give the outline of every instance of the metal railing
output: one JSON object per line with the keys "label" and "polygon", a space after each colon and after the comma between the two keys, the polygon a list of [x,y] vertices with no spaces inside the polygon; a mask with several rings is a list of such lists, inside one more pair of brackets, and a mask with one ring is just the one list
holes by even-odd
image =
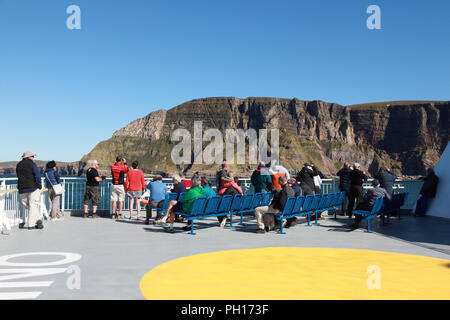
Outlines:
{"label": "metal railing", "polygon": [[[27,210],[22,210],[22,207],[19,194],[17,190],[17,178],[2,178],[0,181],[0,214],[5,214],[13,226],[23,222]],[[84,200],[84,195],[86,187],[86,177],[64,177],[60,179],[65,188],[65,192],[60,198],[60,207],[62,212],[75,212],[83,210]],[[423,181],[419,180],[398,180],[394,185],[394,193],[405,192],[409,193],[404,209],[412,209],[418,197]],[[110,194],[112,182],[110,178],[99,183],[101,200],[97,211],[110,211]],[[339,181],[334,179],[323,179],[321,187],[322,193],[339,192]],[[47,215],[50,207],[50,201],[47,193],[45,189],[41,196],[41,215]],[[252,192],[250,179],[240,179],[241,185],[245,193]],[[171,179],[163,179],[163,181],[169,188],[173,188],[173,184]],[[129,210],[129,202],[127,196],[124,205],[124,210]],[[366,188],[370,188],[370,180],[362,185]],[[152,179],[145,179],[147,183]],[[44,179],[42,179],[43,184],[44,186]]]}

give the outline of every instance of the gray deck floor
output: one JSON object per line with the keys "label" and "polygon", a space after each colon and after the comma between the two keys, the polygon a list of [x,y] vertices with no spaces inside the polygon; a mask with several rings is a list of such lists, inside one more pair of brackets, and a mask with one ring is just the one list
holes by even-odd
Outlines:
{"label": "gray deck floor", "polygon": [[[81,289],[69,290],[66,284],[69,274],[63,274],[21,279],[16,281],[53,281],[52,286],[41,288],[0,288],[0,293],[16,291],[38,291],[42,292],[37,299],[143,299],[139,286],[141,278],[153,268],[163,263],[180,257],[209,252],[235,249],[288,246],[299,247],[355,248],[420,255],[450,260],[450,221],[427,217],[417,218],[410,216],[403,216],[401,221],[393,217],[390,225],[380,227],[378,219],[373,222],[373,233],[367,233],[363,228],[353,231],[345,227],[353,221],[339,215],[337,221],[324,214],[325,220],[320,221],[320,226],[307,227],[305,223],[299,223],[295,227],[286,230],[287,234],[281,235],[274,232],[263,234],[253,234],[257,224],[253,217],[245,217],[245,226],[239,226],[236,219],[234,228],[221,229],[215,218],[203,220],[195,224],[197,235],[191,235],[180,228],[186,224],[176,224],[176,233],[168,234],[159,227],[125,219],[116,221],[107,218],[93,219],[85,219],[70,216],[66,213],[66,221],[58,222],[46,221],[44,230],[21,230],[14,228],[9,236],[0,235],[0,256],[19,253],[40,252],[70,252],[80,254],[82,259],[74,263],[81,269]],[[55,257],[45,257],[16,258],[15,262],[30,262],[55,261]]]}

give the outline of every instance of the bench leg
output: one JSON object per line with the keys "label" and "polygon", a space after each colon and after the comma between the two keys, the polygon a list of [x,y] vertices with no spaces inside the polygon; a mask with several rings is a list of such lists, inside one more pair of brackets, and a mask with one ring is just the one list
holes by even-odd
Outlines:
{"label": "bench leg", "polygon": [[370,233],[371,233],[370,228],[370,219],[371,218],[367,219],[367,224],[368,224],[367,228],[367,232]]}
{"label": "bench leg", "polygon": [[194,233],[194,220],[191,220],[191,229],[190,234],[192,235],[196,235],[196,233]]}
{"label": "bench leg", "polygon": [[337,211],[335,207],[333,207],[334,213],[334,219],[337,219]]}
{"label": "bench leg", "polygon": [[286,234],[283,230],[283,219],[280,219],[280,232],[279,230],[278,234]]}
{"label": "bench leg", "polygon": [[308,220],[308,226],[310,226],[310,214],[307,214]]}
{"label": "bench leg", "polygon": [[241,213],[240,216],[240,224],[243,225],[243,213]]}
{"label": "bench leg", "polygon": [[[230,227],[233,227],[233,214],[230,214]],[[226,216],[225,217],[226,219]]]}
{"label": "bench leg", "polygon": [[315,225],[320,225],[318,222],[318,214],[320,213],[316,212],[315,213]]}

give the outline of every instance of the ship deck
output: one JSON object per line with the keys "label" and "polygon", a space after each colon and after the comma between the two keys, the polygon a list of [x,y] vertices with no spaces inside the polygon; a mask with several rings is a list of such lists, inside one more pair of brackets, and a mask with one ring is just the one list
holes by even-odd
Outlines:
{"label": "ship deck", "polygon": [[[287,229],[284,235],[271,232],[264,234],[255,234],[256,220],[251,216],[245,217],[243,227],[235,219],[233,227],[220,228],[215,218],[209,218],[195,223],[196,236],[181,229],[186,224],[175,223],[176,232],[172,234],[155,225],[144,225],[142,221],[124,219],[115,221],[109,218],[86,219],[66,213],[64,221],[58,222],[44,221],[44,230],[25,230],[14,227],[9,236],[0,236],[0,256],[25,253],[48,252],[67,252],[79,254],[82,258],[71,264],[79,267],[80,275],[79,288],[69,288],[67,284],[70,274],[64,273],[27,278],[13,281],[49,281],[50,285],[43,287],[27,288],[26,283],[20,288],[0,284],[0,296],[14,292],[39,292],[35,299],[144,299],[140,284],[144,276],[151,270],[163,264],[179,258],[214,252],[243,249],[282,247],[295,248],[334,248],[357,249],[415,255],[448,260],[447,268],[450,268],[450,221],[432,217],[418,218],[404,214],[401,219],[391,218],[391,224],[383,226],[377,218],[371,223],[372,233],[367,233],[364,228],[365,222],[361,224],[362,228],[352,231],[346,227],[354,220],[339,215],[336,220],[326,214],[317,226],[312,224],[309,228],[302,218],[295,227]],[[33,263],[54,261],[55,257],[33,255],[11,259],[9,261]],[[0,274],[2,269],[7,267],[0,264]],[[211,299],[215,298],[214,293],[210,294]],[[225,278],[234,276],[223,274]],[[325,270],[332,266],[324,266]],[[450,298],[448,290],[446,298]]]}

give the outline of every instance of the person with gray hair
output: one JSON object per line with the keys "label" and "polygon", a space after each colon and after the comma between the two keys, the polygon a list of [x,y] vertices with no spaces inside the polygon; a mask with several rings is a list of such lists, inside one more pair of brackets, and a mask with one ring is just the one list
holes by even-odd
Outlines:
{"label": "person with gray hair", "polygon": [[95,218],[100,218],[96,213],[97,212],[97,208],[100,202],[100,196],[99,183],[107,178],[104,176],[100,177],[97,170],[99,166],[97,160],[89,160],[87,163],[89,167],[86,172],[86,189],[84,197],[84,218],[87,218],[88,213],[88,209],[90,200],[92,200],[92,208],[93,212],[92,217]]}

